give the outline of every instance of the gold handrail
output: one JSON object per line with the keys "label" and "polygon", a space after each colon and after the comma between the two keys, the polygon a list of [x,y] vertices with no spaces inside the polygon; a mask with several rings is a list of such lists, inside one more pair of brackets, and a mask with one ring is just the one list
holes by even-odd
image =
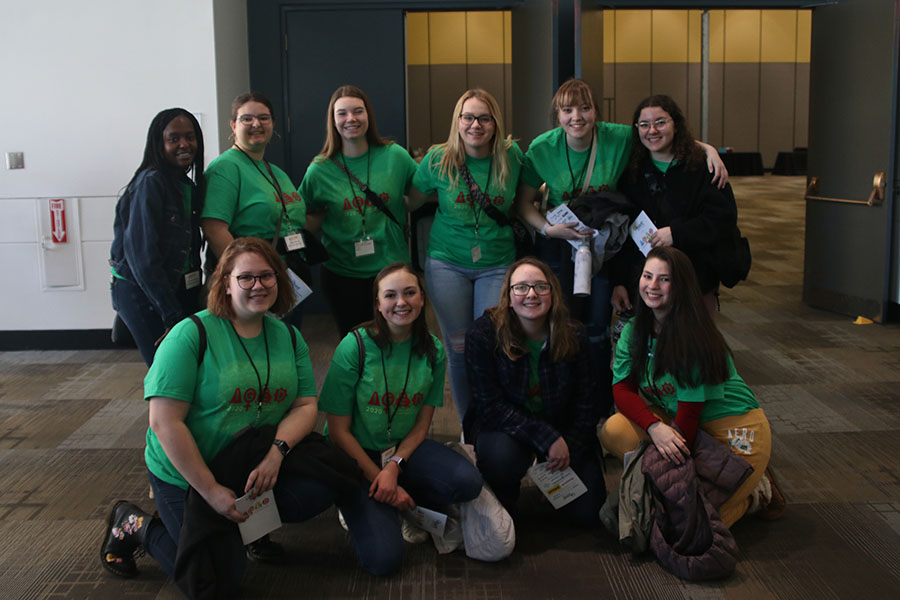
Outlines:
{"label": "gold handrail", "polygon": [[850,204],[859,204],[871,207],[882,203],[884,199],[886,185],[884,171],[879,171],[874,174],[873,181],[873,188],[867,200],[861,200],[827,197],[815,195],[818,193],[819,183],[818,177],[811,177],[806,190],[805,199]]}

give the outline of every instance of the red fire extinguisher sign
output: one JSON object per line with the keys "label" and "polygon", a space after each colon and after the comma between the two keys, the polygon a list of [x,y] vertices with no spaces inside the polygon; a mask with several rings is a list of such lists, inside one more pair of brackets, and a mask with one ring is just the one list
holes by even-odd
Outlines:
{"label": "red fire extinguisher sign", "polygon": [[66,243],[67,239],[65,210],[65,199],[50,199],[50,218],[52,241],[55,243]]}

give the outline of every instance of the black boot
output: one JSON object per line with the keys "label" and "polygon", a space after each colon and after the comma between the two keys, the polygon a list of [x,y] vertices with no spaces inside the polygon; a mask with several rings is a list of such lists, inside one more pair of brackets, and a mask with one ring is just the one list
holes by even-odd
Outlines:
{"label": "black boot", "polygon": [[272,540],[268,534],[246,546],[246,554],[249,559],[256,562],[271,563],[275,564],[283,562],[285,551],[282,545]]}
{"label": "black boot", "polygon": [[114,574],[126,578],[134,577],[138,572],[134,558],[135,554],[142,546],[152,516],[133,504],[126,501],[118,501],[114,506],[109,516],[104,539],[100,553],[102,566]]}

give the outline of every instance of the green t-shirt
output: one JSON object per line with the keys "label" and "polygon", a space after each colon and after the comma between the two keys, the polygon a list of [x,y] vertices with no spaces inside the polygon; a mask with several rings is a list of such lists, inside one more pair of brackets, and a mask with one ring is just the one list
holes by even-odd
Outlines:
{"label": "green t-shirt", "polygon": [[[338,345],[321,391],[320,411],[336,415],[352,416],[351,432],[364,449],[380,451],[396,445],[403,440],[412,428],[422,404],[438,407],[442,406],[446,366],[444,349],[440,341],[432,335],[436,350],[436,359],[433,369],[426,357],[414,354],[410,358],[411,340],[392,345],[382,352],[363,328],[361,332],[365,350],[365,358],[361,378],[359,374],[359,350],[355,335],[351,331]],[[390,439],[387,433],[389,410],[392,416]],[[405,391],[401,396],[408,373]],[[385,370],[387,381],[387,391],[385,387]],[[399,405],[394,401],[399,395]]]}
{"label": "green t-shirt", "polygon": [[532,415],[540,415],[543,410],[543,405],[539,379],[539,363],[541,352],[545,344],[545,341],[538,341],[526,340],[530,355],[530,364],[528,394],[525,403],[525,407]]}
{"label": "green t-shirt", "polygon": [[[397,261],[410,262],[409,250],[401,226],[406,224],[406,211],[403,197],[406,193],[418,166],[403,147],[393,143],[385,146],[374,146],[363,156],[351,158],[338,155],[334,158],[345,165],[347,169],[379,196],[401,225],[394,224],[380,209],[367,203],[365,195],[332,160],[318,157],[310,165],[300,186],[300,194],[307,204],[308,212],[324,212],[325,216],[322,226],[324,244],[331,258],[323,265],[338,275],[362,278],[375,276],[383,267]],[[366,237],[374,241],[375,253],[357,257],[354,244]]]}
{"label": "green t-shirt", "polygon": [[[448,179],[438,175],[440,157],[443,153],[443,147],[433,147],[419,165],[413,181],[416,188],[424,194],[438,193],[438,209],[432,226],[427,253],[430,257],[448,262],[461,267],[480,269],[507,265],[515,260],[515,249],[512,228],[498,225],[471,197],[461,176],[451,189]],[[522,152],[514,141],[506,151],[510,167],[509,176],[504,187],[500,190],[494,182],[487,184],[489,177],[493,181],[496,165],[492,165],[491,157],[478,159],[467,156],[466,164],[472,176],[484,194],[501,213],[508,214],[513,203],[521,169]],[[476,245],[480,247],[481,259],[474,263],[472,250]],[[478,225],[477,238],[475,231],[476,220]]]}
{"label": "green t-shirt", "polygon": [[[652,338],[649,350],[651,356],[647,366],[647,372],[640,385],[643,395],[655,405],[663,409],[670,417],[674,417],[677,411],[678,402],[705,402],[699,422],[703,423],[724,417],[741,415],[760,407],[753,393],[744,381],[737,373],[731,355],[727,356],[729,377],[724,383],[717,385],[703,385],[695,387],[682,387],[672,375],[667,374],[655,380],[651,379],[655,361],[652,356],[657,342]],[[617,346],[613,374],[613,384],[623,381],[629,376],[631,368],[630,348],[633,323],[629,322],[623,329]]]}
{"label": "green t-shirt", "polygon": [[651,159],[655,167],[662,173],[666,173],[669,168],[677,162],[674,159],[670,161],[659,161],[655,159]]}
{"label": "green t-shirt", "polygon": [[[242,340],[264,384],[268,376],[270,394],[264,396],[257,420],[259,380],[229,321],[215,316],[205,310],[198,314],[207,332],[207,348],[201,364],[197,365],[199,346],[198,327],[189,319],[183,320],[172,329],[160,345],[144,382],[146,400],[156,397],[170,398],[190,403],[185,422],[207,464],[229,443],[236,432],[249,425],[278,425],[297,397],[317,395],[307,346],[300,334],[296,332],[296,344],[292,352],[290,333],[285,324],[270,316],[264,317],[265,332],[254,338]],[[188,484],[167,457],[155,433],[149,428],[146,437],[145,460],[149,470],[163,481],[186,489]],[[268,369],[267,364],[265,337],[268,341]]]}
{"label": "green t-shirt", "polygon": [[[567,159],[566,134],[560,126],[540,135],[533,140],[526,153],[521,177],[523,182],[536,189],[546,182],[549,189],[548,205],[552,208],[570,200],[581,191],[583,184],[582,172],[586,169],[590,154],[590,148],[580,152],[569,149]],[[617,183],[629,160],[631,148],[631,126],[613,123],[597,122],[596,129],[598,146],[593,170],[590,176],[589,193],[616,189]]]}
{"label": "green t-shirt", "polygon": [[[283,211],[276,189],[263,161],[254,161],[237,149],[231,148],[212,161],[206,168],[206,194],[202,217],[222,220],[229,225],[229,232],[235,237],[255,236],[268,241],[272,240]],[[296,231],[306,226],[306,206],[290,179],[279,167],[269,164],[283,193],[282,199],[290,220],[290,228],[286,217],[282,223],[280,236],[287,234],[289,229]]]}

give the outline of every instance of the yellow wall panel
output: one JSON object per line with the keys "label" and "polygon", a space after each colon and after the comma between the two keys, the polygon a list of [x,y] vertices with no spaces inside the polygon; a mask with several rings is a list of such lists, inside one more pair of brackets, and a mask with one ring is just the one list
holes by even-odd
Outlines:
{"label": "yellow wall panel", "polygon": [[760,62],[760,10],[726,10],[725,15],[725,61],[730,63],[743,62]]}
{"label": "yellow wall panel", "polygon": [[811,32],[811,20],[812,10],[798,10],[797,33],[797,62],[806,63],[810,62]]}
{"label": "yellow wall panel", "polygon": [[710,10],[709,31],[710,62],[724,62],[725,11],[721,10]]}
{"label": "yellow wall panel", "polygon": [[616,63],[615,46],[615,27],[617,10],[603,10],[603,59],[604,63]]}
{"label": "yellow wall panel", "polygon": [[796,26],[797,10],[761,10],[761,62],[779,62],[783,63],[795,61],[796,45]]}
{"label": "yellow wall panel", "polygon": [[651,11],[643,10],[617,10],[616,15],[615,54],[617,63],[646,63],[651,62]]}
{"label": "yellow wall panel", "polygon": [[409,12],[406,16],[407,65],[425,65],[429,64],[428,31],[428,23],[429,13],[421,13]]}
{"label": "yellow wall panel", "polygon": [[701,62],[702,44],[702,10],[688,10],[688,62],[697,63]]}
{"label": "yellow wall panel", "polygon": [[502,63],[504,47],[503,40],[503,14],[499,11],[475,11],[466,13],[466,28],[467,64],[495,64]]}
{"label": "yellow wall panel", "polygon": [[503,23],[504,41],[503,62],[509,64],[511,63],[512,54],[511,45],[512,32],[511,31],[511,11],[503,11]]}
{"label": "yellow wall panel", "polygon": [[687,49],[688,35],[688,10],[652,10],[651,38],[652,42],[652,62],[686,62],[688,55]]}
{"label": "yellow wall panel", "polygon": [[431,64],[466,64],[466,12],[434,12],[429,14],[429,44]]}

